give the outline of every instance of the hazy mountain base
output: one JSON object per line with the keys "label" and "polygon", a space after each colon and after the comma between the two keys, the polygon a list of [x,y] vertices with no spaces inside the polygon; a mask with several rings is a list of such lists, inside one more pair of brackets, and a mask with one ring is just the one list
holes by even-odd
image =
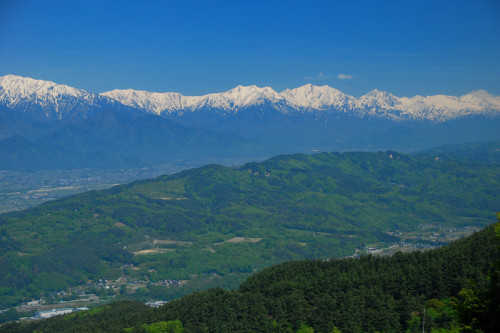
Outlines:
{"label": "hazy mountain base", "polygon": [[262,105],[244,108],[233,114],[222,114],[213,109],[201,110],[196,112],[179,114],[173,113],[164,116],[186,126],[193,126],[217,131],[224,130],[235,132],[248,139],[258,138],[275,144],[281,147],[284,153],[306,152],[311,149],[317,149],[321,151],[345,151],[360,150],[364,151],[393,150],[406,152],[434,147],[446,144],[454,144],[467,142],[499,140],[500,117],[491,117],[469,116],[454,119],[444,122],[421,120],[393,120],[375,116],[360,116],[355,113],[316,111],[289,114],[280,112],[271,106]]}
{"label": "hazy mountain base", "polygon": [[[181,332],[182,325],[186,332],[257,332],[416,332],[437,330],[441,332],[468,332],[479,329],[485,332],[493,332],[496,326],[495,321],[500,310],[498,295],[500,288],[499,264],[500,256],[499,235],[495,235],[494,228],[500,229],[498,223],[467,238],[452,243],[440,249],[408,254],[398,253],[392,257],[380,258],[369,256],[355,259],[303,261],[291,262],[272,267],[255,274],[234,291],[215,289],[186,296],[179,300],[170,302],[156,310],[148,308],[142,304],[128,301],[115,303],[89,311],[56,317],[27,324],[9,324],[0,328],[0,332],[31,332],[37,330],[45,332],[120,332],[156,332],[155,328],[171,326],[173,332]],[[470,280],[476,287],[461,289],[472,286]]]}
{"label": "hazy mountain base", "polygon": [[6,138],[0,142],[0,170],[30,171],[49,169],[70,169],[79,168],[110,169],[122,167],[149,167],[185,159],[197,160],[219,158],[258,158],[267,157],[280,153],[279,147],[271,143],[256,139],[247,139],[237,134],[226,131],[213,131],[199,128],[185,127],[172,121],[154,115],[121,113],[110,110],[105,110],[87,119],[73,118],[64,119],[58,122],[44,123],[24,122],[25,117],[10,115],[1,117],[11,123],[11,126],[3,126],[0,136]]}
{"label": "hazy mountain base", "polygon": [[472,225],[485,226],[500,203],[500,165],[479,165],[450,160],[386,152],[382,153],[357,153],[280,156],[261,163],[249,163],[237,169],[211,165],[147,181],[142,181],[98,192],[90,192],[52,202],[21,212],[0,215],[0,230],[2,237],[0,276],[3,307],[16,304],[24,297],[39,297],[51,291],[84,284],[89,280],[123,278],[156,282],[165,279],[190,280],[197,274],[218,275],[222,284],[230,280],[234,287],[245,276],[255,271],[283,261],[307,258],[327,258],[351,255],[365,244],[390,238],[384,231],[411,230],[422,224],[457,226]]}
{"label": "hazy mountain base", "polygon": [[392,149],[406,152],[434,147],[439,145],[478,141],[499,140],[500,117],[467,116],[444,122],[418,121],[410,120],[396,121],[373,116],[358,117],[354,114],[345,114],[338,112],[309,112],[289,114],[280,112],[271,106],[244,108],[233,114],[222,113],[218,110],[206,109],[190,113],[165,115],[170,119],[143,113],[139,110],[115,110],[107,109],[89,113],[88,118],[70,117],[58,121],[36,122],[24,114],[19,114],[7,109],[0,111],[0,170],[29,170],[83,168],[107,168],[152,166],[181,159],[264,157],[287,153],[322,151],[349,151],[356,150],[371,151]]}

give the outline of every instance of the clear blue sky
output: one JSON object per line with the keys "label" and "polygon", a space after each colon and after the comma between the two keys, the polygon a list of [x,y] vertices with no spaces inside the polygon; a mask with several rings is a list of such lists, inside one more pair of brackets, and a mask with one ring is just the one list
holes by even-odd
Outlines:
{"label": "clear blue sky", "polygon": [[216,1],[212,0],[200,1],[49,1],[0,0],[0,75],[13,74],[63,83],[92,92],[129,88],[161,92],[176,91],[189,96],[228,90],[239,84],[269,86],[278,91],[311,83],[318,85],[326,84],[358,97],[374,88],[402,96],[442,94],[461,95],[474,90],[483,89],[500,96],[500,1],[438,1],[312,1]]}

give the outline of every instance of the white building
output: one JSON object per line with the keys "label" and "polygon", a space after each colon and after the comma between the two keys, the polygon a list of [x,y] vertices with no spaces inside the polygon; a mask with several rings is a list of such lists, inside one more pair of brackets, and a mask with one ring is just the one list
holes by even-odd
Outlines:
{"label": "white building", "polygon": [[167,301],[155,301],[151,302],[146,302],[145,304],[151,307],[156,308],[157,308],[167,303]]}
{"label": "white building", "polygon": [[39,311],[35,312],[35,318],[38,318],[43,319],[48,318],[59,315],[71,313],[73,312],[73,308],[61,308],[59,309],[55,309],[43,311]]}

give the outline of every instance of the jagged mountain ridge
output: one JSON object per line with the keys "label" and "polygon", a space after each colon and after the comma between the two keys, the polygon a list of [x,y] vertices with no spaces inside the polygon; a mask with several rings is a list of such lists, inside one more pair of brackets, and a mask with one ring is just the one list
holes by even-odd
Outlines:
{"label": "jagged mountain ridge", "polygon": [[0,78],[0,106],[17,111],[30,118],[36,120],[59,120],[73,116],[85,118],[105,109],[131,109],[127,106],[114,100],[98,94],[89,93],[84,90],[75,88],[65,85],[57,84],[50,81],[37,80],[13,75],[7,75]]}
{"label": "jagged mountain ridge", "polygon": [[334,112],[347,113],[357,116],[377,116],[388,119],[397,120],[428,120],[441,122],[472,115],[500,115],[500,97],[491,95],[485,91],[477,91],[459,97],[442,95],[428,96],[403,97],[399,98],[389,93],[375,90],[358,98],[345,94],[334,88],[327,86],[316,86],[308,84],[299,88],[289,89],[279,93],[268,87],[260,88],[254,85],[245,87],[239,86],[226,92],[201,96],[185,96],[175,93],[156,93],[155,97],[175,95],[182,102],[175,104],[171,103],[155,104],[154,108],[147,107],[151,93],[127,90],[115,90],[100,94],[116,100],[126,105],[134,106],[138,105],[137,99],[143,100],[141,107],[149,112],[161,115],[182,111],[187,112],[193,112],[205,109],[221,109],[227,111],[235,111],[254,106],[269,105],[283,113],[306,112]]}
{"label": "jagged mountain ridge", "polygon": [[[225,157],[242,156],[269,156],[286,153],[318,151],[386,150],[413,151],[448,144],[500,140],[498,129],[500,125],[500,98],[481,91],[461,96],[397,97],[388,93],[375,90],[359,98],[347,95],[329,86],[318,87],[310,84],[279,93],[268,87],[238,86],[228,91],[200,96],[184,96],[178,93],[157,93],[130,90],[116,90],[101,94],[92,94],[82,90],[50,82],[9,75],[0,78],[0,141],[17,134],[39,145],[54,144],[73,152],[88,153],[100,152],[105,148],[112,153],[118,151],[127,153],[127,157],[148,162],[183,157],[188,150],[192,154],[212,155],[221,151]],[[231,140],[235,149],[227,149],[226,140]],[[168,145],[178,153],[172,155],[165,149]],[[82,133],[77,126],[83,126],[87,131]],[[207,130],[203,135],[195,129]],[[174,147],[175,143],[185,148]],[[165,133],[160,133],[163,126]]]}
{"label": "jagged mountain ridge", "polygon": [[443,122],[472,115],[487,116],[500,116],[500,96],[493,96],[484,91],[477,91],[459,97],[442,95],[429,96],[397,97],[389,93],[375,90],[358,98],[345,94],[334,88],[327,86],[316,86],[308,84],[298,88],[285,90],[279,93],[269,87],[245,86],[238,86],[226,92],[209,94],[201,96],[187,96],[174,92],[159,93],[133,90],[114,90],[97,94],[48,81],[38,80],[12,75],[0,77],[0,105],[14,110],[36,114],[40,118],[60,119],[74,115],[86,117],[87,113],[109,108],[118,108],[133,109],[167,117],[181,117],[186,114],[208,111],[222,116],[235,114],[245,109],[257,107],[267,107],[285,114],[302,114],[306,113],[325,114],[346,114],[358,117],[369,116],[392,120],[429,120],[435,122]]}

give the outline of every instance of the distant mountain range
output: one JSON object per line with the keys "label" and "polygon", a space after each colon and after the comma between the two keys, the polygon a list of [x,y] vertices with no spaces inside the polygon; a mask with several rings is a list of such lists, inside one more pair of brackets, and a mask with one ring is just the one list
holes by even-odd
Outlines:
{"label": "distant mountain range", "polygon": [[472,115],[495,116],[500,115],[500,96],[493,96],[485,91],[477,91],[458,97],[444,95],[405,97],[398,97],[386,92],[374,90],[358,98],[345,94],[338,90],[328,86],[316,86],[308,84],[298,88],[285,90],[279,93],[268,87],[261,88],[254,85],[248,86],[238,86],[228,91],[200,96],[184,96],[175,92],[158,93],[128,89],[124,90],[114,90],[98,94],[94,94],[78,89],[48,81],[38,80],[12,75],[8,75],[0,78],[0,103],[9,108],[23,112],[39,110],[40,115],[52,119],[60,119],[76,114],[86,117],[90,109],[94,111],[107,108],[131,108],[163,116],[210,110],[218,110],[217,114],[231,115],[250,107],[269,106],[284,114],[303,113],[330,113],[347,114],[359,117],[372,116],[395,120],[428,120],[441,122]]}
{"label": "distant mountain range", "polygon": [[239,86],[226,92],[199,96],[184,96],[177,93],[153,93],[144,91],[126,90],[114,90],[100,94],[128,106],[144,110],[159,115],[180,114],[208,109],[215,109],[227,114],[235,113],[246,108],[266,105],[271,106],[283,114],[303,113],[311,113],[315,114],[328,113],[348,114],[359,117],[372,116],[395,120],[420,120],[445,121],[471,115],[500,115],[500,97],[491,95],[484,91],[478,91],[459,97],[441,95],[424,97],[420,96],[399,98],[389,93],[375,90],[359,98],[347,95],[329,86],[316,86],[308,84],[295,89],[288,89],[279,93],[268,87],[261,88],[256,86]]}
{"label": "distant mountain range", "polygon": [[[158,93],[130,90],[115,90],[97,94],[52,82],[11,75],[0,77],[0,140],[17,135],[37,145],[56,145],[72,153],[70,160],[82,161],[75,164],[92,167],[98,163],[88,156],[110,154],[105,160],[116,161],[120,165],[126,165],[133,160],[137,164],[151,164],[175,158],[212,157],[270,156],[281,153],[317,151],[376,150],[392,149],[406,151],[430,148],[439,145],[478,141],[500,141],[500,96],[493,96],[484,91],[478,91],[459,97],[439,95],[433,96],[397,97],[389,93],[375,90],[358,98],[347,95],[331,87],[307,85],[294,89],[288,89],[279,93],[268,87],[239,86],[226,92],[197,96],[185,96],[174,92]],[[0,142],[0,160],[13,159],[7,153]],[[28,147],[15,140],[21,150]],[[11,168],[2,162],[0,169]],[[47,164],[30,163],[36,167]],[[55,163],[52,168],[62,165]]]}
{"label": "distant mountain range", "polygon": [[0,77],[0,106],[16,111],[31,120],[41,121],[48,120],[60,120],[72,116],[77,115],[84,118],[104,109],[113,108],[122,108],[122,104],[108,98],[64,85],[60,85],[49,81],[37,80],[11,75]]}

